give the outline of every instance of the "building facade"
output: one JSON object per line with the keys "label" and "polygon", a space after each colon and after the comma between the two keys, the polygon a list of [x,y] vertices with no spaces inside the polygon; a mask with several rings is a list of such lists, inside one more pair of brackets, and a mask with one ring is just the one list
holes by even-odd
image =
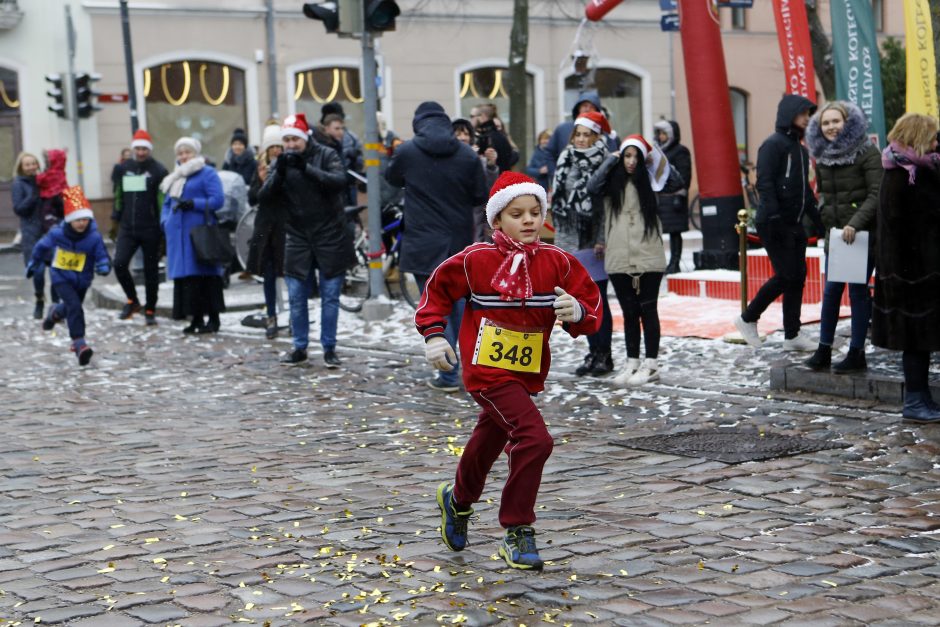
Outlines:
{"label": "building facade", "polygon": [[[129,0],[138,120],[154,137],[156,157],[171,167],[173,142],[185,134],[200,138],[206,155],[221,165],[234,128],[244,128],[253,144],[259,143],[265,120],[303,111],[315,123],[325,102],[341,102],[350,127],[361,135],[363,108],[360,83],[360,50],[358,41],[325,34],[322,23],[303,18],[300,0]],[[14,26],[0,29],[0,231],[15,230],[8,189],[13,160],[20,149],[36,152],[53,147],[69,147],[69,181],[78,182],[79,166],[90,198],[110,198],[110,171],[130,139],[129,105],[119,100],[128,93],[118,0],[3,0],[17,6],[21,17]],[[625,0],[601,24],[580,27],[584,0],[546,0],[531,2],[527,64],[527,137],[513,139],[530,147],[539,132],[569,117],[571,106],[586,80],[597,87],[619,135],[641,132],[650,137],[653,123],[661,117],[676,117],[692,149],[680,37],[660,31],[660,0]],[[495,102],[504,121],[508,123],[507,62],[513,3],[509,0],[398,0],[402,10],[395,31],[382,34],[377,43],[380,107],[391,129],[404,138],[411,137],[411,117],[416,106],[424,100],[439,100],[452,116],[467,116],[474,103]],[[725,50],[741,147],[752,159],[760,142],[772,129],[775,104],[783,90],[783,75],[770,1],[759,0],[749,11],[722,10]],[[69,7],[76,34],[75,70],[101,73],[96,89],[117,102],[101,104],[102,111],[76,125],[49,112],[46,74],[69,70],[65,7]],[[885,33],[903,33],[902,3],[891,3],[882,20]],[[588,76],[573,62],[576,56],[588,57]],[[820,0],[820,14],[828,14],[828,1]],[[82,164],[77,163],[77,138],[81,145]]]}

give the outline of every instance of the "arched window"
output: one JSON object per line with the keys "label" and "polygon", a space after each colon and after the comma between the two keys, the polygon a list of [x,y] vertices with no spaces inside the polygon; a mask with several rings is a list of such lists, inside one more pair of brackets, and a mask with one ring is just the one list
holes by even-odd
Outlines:
{"label": "arched window", "polygon": [[[509,132],[510,119],[509,98],[509,72],[505,67],[485,66],[463,71],[459,77],[459,100],[461,117],[469,119],[471,109],[477,105],[487,103],[496,104],[498,115],[507,133]],[[523,142],[525,146],[534,145],[536,136],[535,93],[535,78],[531,72],[527,72],[526,77],[527,106],[526,117],[526,137],[512,139],[517,143]]]}
{"label": "arched window", "polygon": [[748,151],[748,93],[738,88],[732,87],[730,90],[730,98],[734,124],[736,141],[739,156],[742,156],[744,161],[747,161]]}
{"label": "arched window", "polygon": [[155,65],[145,69],[143,79],[143,92],[146,103],[146,127],[154,139],[154,157],[169,167],[174,162],[173,145],[180,136],[191,136],[201,141],[203,154],[221,167],[230,144],[231,135],[235,128],[248,129],[246,102],[245,74],[243,70],[227,64],[207,60],[187,59]]}
{"label": "arched window", "polygon": [[634,134],[643,132],[643,78],[620,68],[600,67],[593,70],[593,85],[585,85],[584,75],[572,74],[564,79],[564,101],[566,116],[570,116],[572,110],[580,92],[593,89],[598,92],[602,105],[609,113],[611,126],[621,138]]}
{"label": "arched window", "polygon": [[0,67],[0,229],[13,230],[17,227],[18,221],[12,210],[11,190],[15,160],[22,147],[21,130],[21,107],[17,72],[11,69]]}
{"label": "arched window", "polygon": [[358,136],[362,137],[364,133],[364,105],[361,89],[359,68],[350,66],[333,66],[297,71],[293,73],[293,90],[292,94],[296,113],[304,113],[310,126],[318,125],[321,115],[321,108],[328,103],[337,103],[341,105],[346,119],[344,124]]}

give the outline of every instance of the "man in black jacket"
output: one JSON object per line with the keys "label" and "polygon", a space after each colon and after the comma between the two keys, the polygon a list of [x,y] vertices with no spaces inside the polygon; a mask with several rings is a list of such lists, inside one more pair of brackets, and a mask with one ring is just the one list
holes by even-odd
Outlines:
{"label": "man in black jacket", "polygon": [[777,297],[783,294],[784,351],[811,351],[817,344],[800,333],[800,313],[806,273],[806,234],[802,223],[804,216],[809,216],[819,231],[823,229],[814,194],[808,179],[809,155],[801,140],[816,106],[803,96],[788,94],[779,102],[775,131],[759,148],[757,166],[757,187],[761,201],[755,219],[757,230],[775,273],[761,288],[741,316],[734,320],[737,328],[750,346],[759,347],[761,343],[756,324],[760,316]]}
{"label": "man in black jacket", "polygon": [[[400,271],[412,273],[421,289],[439,264],[472,243],[474,238],[474,208],[487,203],[488,191],[483,169],[475,150],[456,139],[450,119],[438,102],[424,102],[417,107],[413,120],[414,137],[397,148],[385,175],[388,182],[397,187],[404,187],[404,220],[400,257]],[[452,372],[441,372],[427,383],[433,388],[451,393],[460,389],[456,367]],[[464,302],[459,300],[448,320],[445,335],[455,348]]]}
{"label": "man in black jacket", "polygon": [[289,296],[293,350],[284,363],[298,363],[306,360],[309,337],[309,313],[308,304],[317,270],[321,300],[320,338],[325,366],[331,369],[342,365],[336,354],[336,334],[339,312],[339,298],[346,270],[356,262],[353,244],[345,225],[342,196],[346,181],[345,171],[339,155],[332,149],[318,144],[311,138],[304,113],[287,117],[282,126],[282,140],[285,152],[276,159],[259,193],[259,201],[263,203],[285,203],[288,208],[284,270]]}
{"label": "man in black jacket", "polygon": [[119,224],[114,261],[115,274],[125,294],[127,301],[118,317],[125,321],[141,309],[129,264],[139,247],[143,249],[146,300],[144,308],[146,325],[156,325],[155,311],[158,296],[160,244],[162,235],[160,220],[163,201],[163,195],[159,188],[163,179],[168,173],[165,167],[152,157],[152,139],[147,131],[141,129],[135,132],[132,142],[133,158],[120,163],[113,175],[115,182],[112,222]]}

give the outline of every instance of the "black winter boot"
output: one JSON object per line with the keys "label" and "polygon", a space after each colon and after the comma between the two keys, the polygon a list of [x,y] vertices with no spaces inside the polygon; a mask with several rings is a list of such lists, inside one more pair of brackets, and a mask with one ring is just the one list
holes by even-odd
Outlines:
{"label": "black winter boot", "polygon": [[681,233],[670,233],[670,260],[666,269],[666,274],[672,274],[680,272],[680,263],[682,254],[683,244]]}
{"label": "black winter boot", "polygon": [[582,364],[578,367],[575,371],[576,376],[584,376],[590,372],[594,364],[595,356],[595,352],[591,350],[585,357]]}
{"label": "black winter boot", "polygon": [[614,370],[614,366],[611,353],[608,351],[599,351],[596,355],[589,373],[592,376],[603,376],[609,374]]}
{"label": "black winter boot", "polygon": [[33,314],[33,318],[39,320],[43,319],[44,315],[45,306],[44,305],[44,300],[42,295],[37,295],[36,297],[34,310]]}
{"label": "black winter boot", "polygon": [[838,374],[844,374],[864,372],[867,370],[867,363],[864,349],[849,348],[848,352],[845,358],[832,366],[832,372]]}
{"label": "black winter boot", "polygon": [[832,347],[821,344],[819,344],[814,354],[808,359],[804,361],[804,365],[815,371],[820,371],[829,368],[831,364],[831,359]]}

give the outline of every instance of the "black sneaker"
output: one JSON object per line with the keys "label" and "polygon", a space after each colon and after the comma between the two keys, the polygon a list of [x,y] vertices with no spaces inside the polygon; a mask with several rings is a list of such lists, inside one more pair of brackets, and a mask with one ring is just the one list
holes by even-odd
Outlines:
{"label": "black sneaker", "polygon": [[155,311],[149,309],[145,311],[145,322],[146,326],[155,326],[158,324],[155,315]]}
{"label": "black sneaker", "polygon": [[595,357],[595,353],[591,350],[585,357],[582,364],[575,370],[575,375],[580,377],[588,374],[592,370],[594,363]]}
{"label": "black sneaker", "polygon": [[446,482],[442,482],[437,489],[437,503],[441,512],[441,536],[446,546],[453,551],[462,551],[467,545],[467,529],[469,520],[473,512],[472,508],[462,512],[456,511],[452,496],[453,488]]}
{"label": "black sneaker", "polygon": [[293,364],[302,362],[307,360],[308,357],[306,349],[294,349],[291,353],[281,360],[282,363]]}
{"label": "black sneaker", "polygon": [[589,372],[590,376],[604,376],[610,374],[614,369],[614,365],[611,353],[609,352],[598,352],[594,360],[591,368]]}
{"label": "black sneaker", "polygon": [[37,320],[43,319],[44,309],[44,300],[38,298],[35,303],[33,314],[33,318]]}
{"label": "black sneaker", "polygon": [[122,309],[119,315],[119,320],[125,320],[130,319],[133,315],[141,310],[141,306],[139,302],[132,300],[128,300]]}
{"label": "black sneaker", "polygon": [[529,526],[508,527],[505,536],[499,545],[498,550],[499,554],[511,568],[524,570],[542,570],[543,562],[540,557],[536,546],[534,529]]}
{"label": "black sneaker", "polygon": [[45,331],[49,331],[53,329],[56,323],[57,323],[62,319],[55,315],[56,305],[52,305],[49,309],[42,323],[42,329]]}
{"label": "black sneaker", "polygon": [[342,364],[341,360],[337,356],[334,350],[328,350],[324,352],[323,359],[325,364],[327,368],[332,369],[339,368]]}
{"label": "black sneaker", "polygon": [[78,361],[80,366],[86,366],[90,361],[93,355],[93,351],[90,346],[85,345],[79,349],[78,348],[77,355]]}

